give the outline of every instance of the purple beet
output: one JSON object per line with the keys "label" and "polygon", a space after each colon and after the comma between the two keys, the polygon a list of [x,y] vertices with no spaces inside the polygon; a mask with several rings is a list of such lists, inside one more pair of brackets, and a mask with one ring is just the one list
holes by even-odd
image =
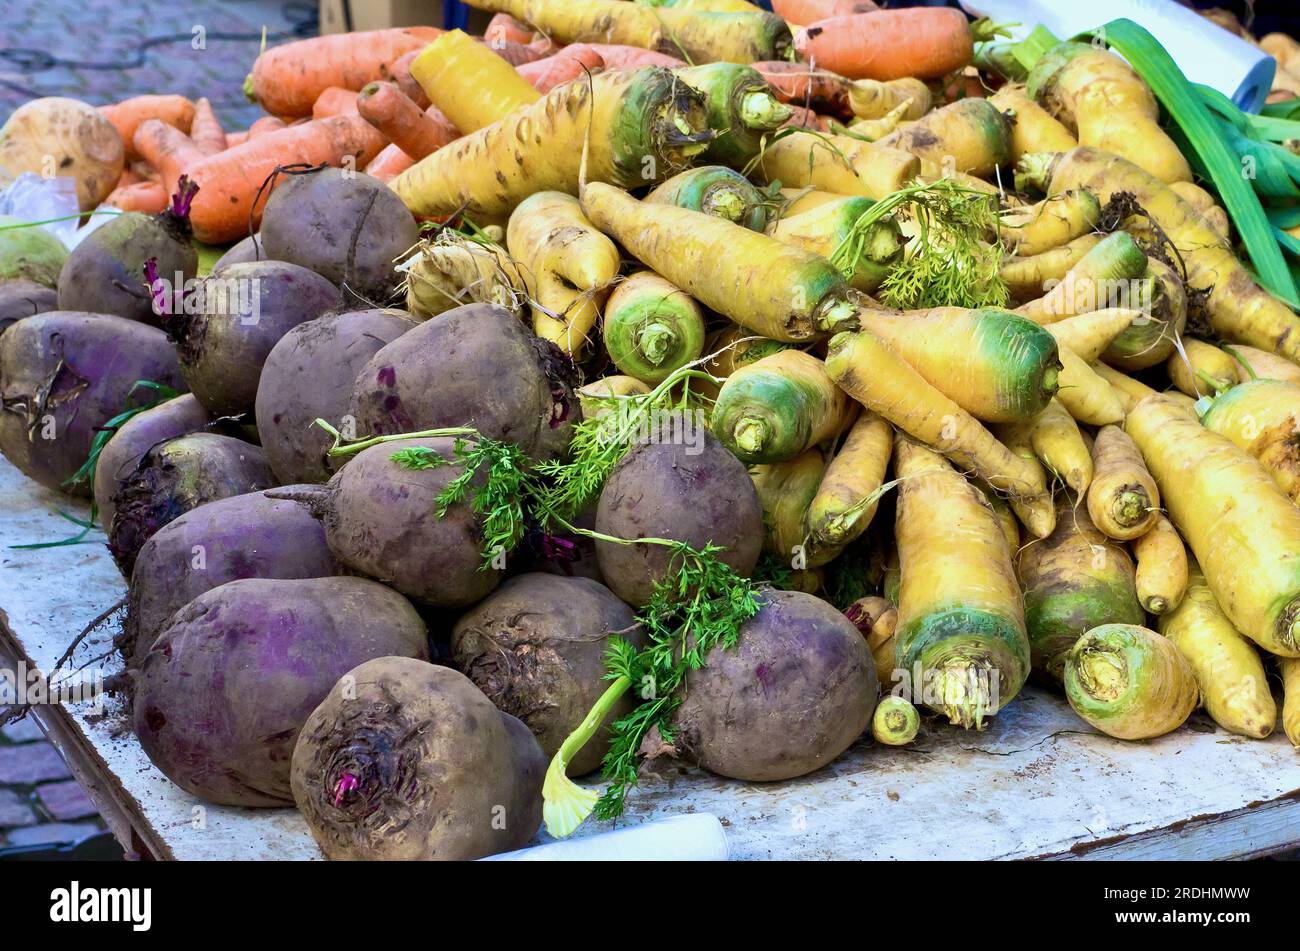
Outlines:
{"label": "purple beet", "polygon": [[406,598],[376,582],[348,576],[302,580],[239,579],[205,592],[181,608],[144,658],[134,685],[134,725],[142,746],[153,763],[177,785],[201,799],[218,804],[260,807],[291,806],[290,761],[298,733],[309,716],[347,672],[371,659],[395,656],[427,660],[426,628]]}
{"label": "purple beet", "polygon": [[57,309],[57,291],[30,280],[20,279],[0,283],[0,335],[13,324],[32,315]]}

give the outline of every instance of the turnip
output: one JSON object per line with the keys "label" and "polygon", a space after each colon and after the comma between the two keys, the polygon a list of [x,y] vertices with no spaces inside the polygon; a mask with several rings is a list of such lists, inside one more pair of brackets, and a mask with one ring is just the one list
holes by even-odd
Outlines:
{"label": "turnip", "polygon": [[375,177],[334,168],[287,176],[270,195],[263,214],[260,236],[266,257],[308,267],[342,289],[351,303],[387,302],[402,278],[394,269],[395,261],[419,242],[419,229],[411,213],[393,191]]}
{"label": "turnip", "polygon": [[110,551],[124,576],[131,577],[136,557],[142,545],[159,529],[183,513],[211,501],[266,489],[276,484],[261,448],[238,439],[213,433],[199,432],[160,442],[145,452],[133,471],[125,477],[113,498],[114,514],[108,530]]}
{"label": "turnip", "polygon": [[360,369],[379,349],[416,325],[401,311],[368,310],[321,317],[293,327],[272,349],[263,367],[256,398],[255,410],[259,439],[280,482],[326,482],[335,468],[325,455],[331,444],[323,430],[311,424],[319,417],[339,426],[350,401],[350,382],[355,380]]}
{"label": "turnip", "polygon": [[576,383],[571,362],[556,346],[533,335],[511,313],[489,304],[472,304],[453,309],[416,327],[378,351],[357,376],[350,412],[361,436],[405,433],[454,426],[471,427],[484,437],[514,443],[536,460],[554,459],[564,455],[580,412],[574,390]]}
{"label": "turnip", "polygon": [[106,530],[111,526],[115,511],[114,497],[148,451],[160,443],[204,428],[212,419],[192,394],[184,394],[141,412],[125,422],[110,438],[101,451],[95,464],[93,491],[101,526]]}
{"label": "turnip", "polygon": [[330,859],[465,860],[520,848],[533,837],[541,822],[541,788],[546,761],[536,740],[520,720],[496,709],[469,679],[450,669],[400,657],[386,657],[364,663],[337,684],[303,726],[293,753],[291,779],[294,799],[320,847]]}
{"label": "turnip", "polygon": [[[719,546],[718,557],[742,575],[749,575],[757,564],[764,538],[763,515],[757,494],[744,465],[700,425],[690,440],[642,443],[631,450],[616,466],[601,492],[596,519],[596,532],[619,539],[666,538],[700,549],[708,545]],[[648,604],[656,584],[668,576],[674,557],[673,549],[661,545],[627,544],[597,540],[597,555],[602,575],[613,592],[633,606]],[[680,422],[690,417],[673,417]]]}
{"label": "turnip", "polygon": [[397,655],[424,661],[428,657],[425,626],[407,600],[386,587],[365,579],[342,577],[300,580],[236,579],[199,596],[179,611],[144,658],[134,684],[134,725],[142,747],[153,763],[177,785],[205,801],[237,806],[282,806],[290,802],[290,760],[299,729],[344,674],[370,659]]}
{"label": "turnip", "polygon": [[79,207],[84,213],[95,209],[115,188],[122,172],[125,159],[125,145],[116,128],[94,107],[74,99],[59,97],[31,99],[14,110],[0,130],[0,169],[6,177],[28,172],[47,177],[54,175],[75,178]]}
{"label": "turnip", "polygon": [[[59,309],[104,312],[156,325],[160,323],[149,284],[157,277],[169,299],[177,299],[197,273],[198,259],[187,214],[196,188],[183,178],[168,208],[157,216],[129,211],[108,221],[82,240],[66,259],[58,278]],[[146,263],[153,264],[146,277]]]}
{"label": "turnip", "polygon": [[[49,489],[60,490],[87,460],[97,428],[129,408],[146,404],[151,397],[147,391],[130,392],[138,381],[150,381],[181,391],[185,389],[174,349],[160,330],[123,318],[100,314],[53,311],[24,318],[0,335],[0,450],[15,467]],[[90,496],[90,484],[65,487],[74,494]]]}
{"label": "turnip", "polygon": [[168,523],[146,541],[138,553],[131,576],[125,625],[128,646],[123,652],[138,665],[177,610],[196,597],[227,582],[249,578],[280,579],[322,578],[340,574],[343,570],[326,545],[323,526],[300,501],[270,498],[265,491],[234,496],[203,504]]}
{"label": "turnip", "polygon": [[36,314],[57,309],[57,292],[51,288],[37,282],[25,279],[13,279],[0,284],[0,334],[17,321]]}
{"label": "turnip", "polygon": [[[601,584],[587,579],[529,573],[512,578],[458,620],[451,637],[452,662],[478,686],[498,708],[520,718],[538,740],[548,758],[580,723],[606,688],[604,659],[610,636],[616,634],[635,643],[642,641],[631,609]],[[568,773],[574,777],[597,769],[608,745],[603,728],[598,739],[588,743],[568,764]],[[626,699],[607,713],[605,727],[631,710],[631,702]]]}
{"label": "turnip", "polygon": [[185,379],[198,400],[214,415],[236,415],[253,411],[261,369],[269,353],[284,334],[297,325],[321,316],[338,305],[338,289],[321,276],[294,264],[272,261],[229,265],[200,282],[195,289],[196,301],[164,316],[164,326],[176,343]]}
{"label": "turnip", "polygon": [[0,215],[0,282],[27,280],[51,289],[57,287],[59,274],[68,256],[68,251],[58,237],[43,228],[10,216]]}
{"label": "turnip", "polygon": [[[453,501],[441,496],[465,471],[455,452],[457,440],[446,438],[396,440],[364,448],[323,487],[306,490],[281,490],[271,495],[307,500],[324,523],[328,545],[338,559],[351,570],[372,577],[425,604],[448,608],[466,607],[482,599],[500,583],[502,572],[484,564],[482,523],[467,498]],[[423,454],[417,468],[411,468],[399,461],[404,454]],[[484,484],[483,473],[475,473],[466,489],[472,494]]]}

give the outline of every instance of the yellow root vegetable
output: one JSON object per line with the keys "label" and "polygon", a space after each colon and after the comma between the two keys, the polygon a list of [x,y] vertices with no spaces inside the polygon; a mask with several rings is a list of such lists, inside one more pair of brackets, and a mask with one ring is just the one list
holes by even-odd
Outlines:
{"label": "yellow root vegetable", "polygon": [[760,336],[740,325],[732,324],[711,336],[705,346],[706,352],[714,356],[704,364],[703,369],[711,375],[725,380],[740,368],[783,350],[791,348],[789,344]]}
{"label": "yellow root vegetable", "polygon": [[[1051,493],[1047,492],[1033,498],[1011,498],[1008,502],[1009,508],[1034,538],[1045,538],[1054,531],[1056,524],[1056,513]],[[1046,484],[1047,478],[1033,447],[1031,433],[1032,423],[1027,422],[998,427],[997,436],[1011,453],[1024,461],[1025,465],[1034,467],[1038,477]],[[997,508],[991,500],[995,493],[991,489],[986,494],[990,499],[990,505]]]}
{"label": "yellow root vegetable", "polygon": [[1258,651],[1254,645],[1237,631],[1220,607],[1198,566],[1191,565],[1185,599],[1176,609],[1158,619],[1158,631],[1177,647],[1193,669],[1205,709],[1220,726],[1232,733],[1259,739],[1270,736],[1276,724],[1277,710]]}
{"label": "yellow root vegetable", "polygon": [[1131,543],[1134,557],[1137,563],[1136,586],[1139,601],[1147,612],[1154,615],[1163,615],[1177,607],[1185,594],[1188,584],[1188,561],[1185,546],[1171,523],[1163,516],[1159,516],[1151,529]]}
{"label": "yellow root vegetable", "polygon": [[849,89],[850,108],[858,119],[869,120],[879,119],[894,111],[901,105],[907,106],[901,118],[910,121],[918,120],[931,110],[933,98],[928,86],[921,80],[912,77],[886,81],[860,79],[851,83]]}
{"label": "yellow root vegetable", "polygon": [[1123,403],[1106,381],[1085,361],[1066,347],[1059,347],[1059,355],[1062,365],[1056,397],[1077,421],[1096,426],[1120,423],[1124,417]]}
{"label": "yellow root vegetable", "polygon": [[[859,136],[871,142],[875,142],[895,132],[905,120],[905,116],[911,107],[911,102],[902,102],[894,110],[877,119],[859,119],[853,122],[847,127],[850,134],[854,136]],[[833,123],[832,130],[839,131]]]}
{"label": "yellow root vegetable", "polygon": [[767,182],[779,181],[782,186],[796,188],[809,187],[842,195],[861,196],[879,200],[901,189],[918,177],[922,171],[920,159],[909,152],[844,136],[827,136],[805,132],[796,132],[769,144],[762,154],[754,170],[755,175]]}
{"label": "yellow root vegetable", "polygon": [[808,340],[856,322],[854,308],[846,302],[849,290],[837,270],[824,258],[710,215],[679,207],[640,202],[620,189],[594,182],[583,190],[582,207],[595,226],[616,240],[637,259],[701,303],[761,335],[790,342]]}
{"label": "yellow root vegetable", "polygon": [[715,402],[711,416],[711,429],[726,448],[747,464],[784,462],[840,434],[850,421],[854,406],[847,396],[830,378],[822,361],[800,350],[787,348],[737,370],[727,378]]}
{"label": "yellow root vegetable", "polygon": [[967,412],[931,384],[885,343],[870,333],[843,333],[831,338],[825,366],[830,377],[853,398],[912,437],[939,450],[965,470],[981,476],[996,489],[1019,498],[1034,499],[1046,494],[1045,478],[1036,461],[1018,458]]}
{"label": "yellow root vegetable", "polygon": [[1145,369],[1163,362],[1173,353],[1186,327],[1187,315],[1187,295],[1181,278],[1170,265],[1156,258],[1148,257],[1147,279],[1142,284],[1150,290],[1150,298],[1133,303],[1142,312],[1115,340],[1106,350],[1104,358],[1120,369],[1134,371]]}
{"label": "yellow root vegetable", "polygon": [[818,489],[808,508],[807,525],[812,536],[827,546],[844,546],[856,540],[868,527],[877,509],[877,494],[884,481],[893,447],[893,431],[889,423],[869,411],[862,411],[836,454],[830,459]]}
{"label": "yellow root vegetable", "polygon": [[879,702],[873,715],[871,731],[874,739],[881,744],[889,746],[904,746],[915,740],[920,728],[920,714],[910,701],[898,696],[886,696]]}
{"label": "yellow root vegetable", "polygon": [[1255,380],[1239,384],[1214,399],[1201,418],[1202,425],[1209,430],[1225,437],[1254,457],[1292,501],[1300,500],[1300,384],[1274,380]]}
{"label": "yellow root vegetable", "polygon": [[796,570],[817,568],[833,560],[843,549],[822,545],[808,535],[806,519],[808,508],[820,485],[825,469],[825,460],[821,450],[813,448],[794,458],[772,464],[756,466],[751,470],[751,476],[762,508],[766,530],[764,550],[776,556]]}
{"label": "yellow root vegetable", "polygon": [[1157,395],[1157,391],[1143,383],[1103,363],[1098,363],[1092,369],[1111,386],[1112,391],[1120,401],[1125,415],[1142,400],[1149,396]]}
{"label": "yellow root vegetable", "polygon": [[1237,378],[1239,382],[1246,382],[1253,379],[1269,379],[1300,383],[1300,365],[1276,354],[1239,344],[1222,347],[1233,358],[1237,365]]}
{"label": "yellow root vegetable", "polygon": [[1017,161],[1024,155],[1039,152],[1064,152],[1076,147],[1078,143],[1070,131],[1049,113],[1030,98],[1022,85],[1007,83],[988,99],[994,105],[1007,114],[1012,124],[1011,141],[1012,159]]}
{"label": "yellow root vegetable", "polygon": [[1012,255],[1005,258],[1001,266],[1001,277],[1006,283],[1013,299],[1020,302],[1038,299],[1062,281],[1070,270],[1090,251],[1102,241],[1102,234],[1087,234],[1063,245],[1033,256],[1024,257]]}
{"label": "yellow root vegetable", "polygon": [[1043,185],[1048,195],[1082,187],[1092,192],[1105,206],[1116,193],[1129,193],[1170,239],[1187,270],[1187,288],[1208,293],[1206,308],[1215,331],[1227,339],[1274,352],[1291,359],[1300,359],[1300,319],[1286,304],[1261,288],[1222,238],[1181,197],[1133,163],[1101,150],[1081,147],[1063,155],[1047,153],[1026,157],[1018,167],[1017,182]]}
{"label": "yellow root vegetable", "polygon": [[650,386],[630,376],[622,375],[611,375],[582,386],[577,393],[583,412],[584,420],[614,412],[616,408],[608,401],[629,396],[648,395],[651,391]]}
{"label": "yellow root vegetable", "polygon": [[937,388],[977,419],[992,422],[1026,421],[1042,410],[1057,391],[1060,362],[1055,341],[1043,328],[1012,313],[995,308],[970,309],[947,307],[916,311],[894,312],[860,307],[859,318],[862,328],[882,339]]}
{"label": "yellow root vegetable", "polygon": [[954,725],[978,728],[1017,694],[1029,673],[1029,650],[1020,591],[1003,531],[981,493],[937,454],[908,438],[898,437],[895,448],[895,469],[899,480],[896,527],[901,577],[898,629],[895,639],[896,666],[912,676],[913,698],[948,717]]}
{"label": "yellow root vegetable", "polygon": [[527,304],[524,284],[516,264],[503,248],[462,238],[455,232],[446,231],[431,242],[427,242],[400,267],[406,276],[406,308],[416,318],[427,319],[469,303],[490,303],[503,307],[521,317]]}
{"label": "yellow root vegetable", "polygon": [[[875,203],[864,197],[838,196],[835,201],[823,203],[813,209],[800,214],[783,216],[769,228],[768,233],[782,243],[811,251],[830,260],[837,249],[854,235],[857,222]],[[857,290],[867,292],[877,289],[888,275],[891,267],[902,259],[905,241],[897,224],[891,217],[872,224],[870,232],[862,236],[861,252],[852,263],[853,270],[847,281]]]}
{"label": "yellow root vegetable", "polygon": [[1081,43],[1062,43],[1042,57],[1031,72],[1027,82],[1028,93],[1067,125],[1076,129],[1079,143],[1123,156],[1163,182],[1192,181],[1189,163],[1159,124],[1159,109],[1153,94],[1144,81],[1116,54]]}
{"label": "yellow root vegetable", "polygon": [[1088,363],[1095,363],[1115,339],[1135,321],[1146,318],[1141,311],[1128,308],[1109,308],[1079,315],[1046,325],[1046,329],[1057,341],[1059,346],[1065,347]]}
{"label": "yellow root vegetable", "polygon": [[1300,660],[1283,658],[1278,662],[1282,674],[1284,689],[1283,726],[1287,737],[1294,747],[1300,748]]}
{"label": "yellow root vegetable", "polygon": [[521,269],[531,302],[534,332],[576,357],[583,352],[610,287],[619,272],[621,258],[617,247],[584,216],[577,198],[558,192],[538,192],[521,203],[509,220],[506,246]]}
{"label": "yellow root vegetable", "polygon": [[1059,282],[1047,288],[1043,296],[1019,308],[1016,312],[1040,324],[1048,324],[1084,313],[1117,306],[1135,306],[1130,302],[1144,299],[1138,280],[1144,276],[1148,266],[1147,255],[1131,236],[1124,232],[1116,232],[1106,237],[1084,255]]}
{"label": "yellow root vegetable", "polygon": [[781,209],[780,218],[793,217],[815,209],[824,205],[843,201],[846,196],[810,188],[781,188],[780,194],[785,203]]}
{"label": "yellow root vegetable", "polygon": [[641,271],[630,275],[615,288],[608,298],[602,324],[602,333],[608,355],[622,371],[652,384],[663,382],[675,371],[699,358],[703,351],[706,331],[704,317],[698,304],[682,291],[653,272]]}
{"label": "yellow root vegetable", "polygon": [[506,13],[564,45],[575,43],[598,43],[634,46],[684,58],[694,63],[724,62],[749,63],[784,59],[792,45],[792,36],[786,23],[772,13],[733,13],[702,11],[681,7],[654,7],[611,0],[467,0],[469,6],[495,13]]}
{"label": "yellow root vegetable", "polygon": [[427,46],[410,64],[410,73],[434,105],[443,113],[462,134],[468,134],[490,125],[541,98],[540,93],[510,64],[487,45],[457,29],[444,33]]}
{"label": "yellow root vegetable", "polygon": [[1005,116],[990,102],[981,98],[966,98],[937,109],[880,140],[879,145],[900,149],[934,162],[946,171],[982,176],[990,175],[996,168],[1009,162],[1011,157],[1011,127]]}
{"label": "yellow root vegetable", "polygon": [[1142,453],[1132,439],[1119,426],[1107,425],[1098,430],[1093,449],[1094,476],[1086,496],[1089,513],[1096,527],[1109,537],[1122,541],[1138,538],[1154,526],[1159,516],[1160,496],[1156,483],[1146,465]]}
{"label": "yellow root vegetable", "polygon": [[1236,628],[1265,649],[1281,656],[1300,657],[1300,512],[1252,457],[1224,437],[1205,429],[1179,405],[1164,397],[1150,397],[1135,407],[1126,420],[1126,431],[1138,446],[1159,487],[1167,512],[1204,571],[1211,589]]}
{"label": "yellow root vegetable", "polygon": [[1031,422],[1029,434],[1031,445],[1035,453],[1045,466],[1075,492],[1081,495],[1086,492],[1093,478],[1094,471],[1091,452],[1085,443],[1075,420],[1057,400],[1052,400],[1044,410]]}
{"label": "yellow root vegetable", "polygon": [[1072,708],[1085,721],[1110,736],[1131,740],[1154,738],[1179,728],[1199,703],[1199,688],[1191,665],[1171,641],[1146,628],[1127,624],[1106,624],[1093,629],[1079,639],[1067,659],[1064,676],[1066,694]]}
{"label": "yellow root vegetable", "polygon": [[1167,186],[1201,215],[1207,225],[1211,227],[1224,242],[1228,241],[1230,234],[1229,220],[1226,212],[1209,193],[1199,186],[1191,182],[1173,182]]}
{"label": "yellow root vegetable", "polygon": [[1167,362],[1167,369],[1171,380],[1181,392],[1191,397],[1212,396],[1233,386],[1237,381],[1238,365],[1232,357],[1220,348],[1191,337],[1182,337],[1179,349],[1170,356]]}
{"label": "yellow root vegetable", "polygon": [[1093,230],[1101,218],[1101,208],[1095,197],[1085,190],[1075,190],[1043,201],[1027,208],[1017,209],[1000,220],[998,228],[998,238],[1006,248],[1016,255],[1033,256],[1061,246]]}
{"label": "yellow root vegetable", "polygon": [[390,186],[416,216],[449,216],[462,210],[477,223],[502,223],[525,198],[539,191],[559,191],[577,195],[584,162],[587,180],[629,187],[651,184],[671,176],[707,147],[716,134],[709,128],[704,98],[663,68],[647,67],[635,70],[614,70],[556,87],[539,101],[434,152],[390,182]]}

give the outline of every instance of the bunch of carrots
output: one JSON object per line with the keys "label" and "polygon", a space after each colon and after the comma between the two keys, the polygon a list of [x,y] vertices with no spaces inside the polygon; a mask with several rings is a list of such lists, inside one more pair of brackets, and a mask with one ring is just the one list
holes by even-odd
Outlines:
{"label": "bunch of carrots", "polygon": [[[1282,675],[1288,737],[1300,746],[1300,321],[1241,261],[1223,194],[1199,179],[1142,75],[1102,45],[1059,43],[1037,50],[1021,81],[974,65],[976,44],[990,31],[952,8],[879,9],[869,0],[775,0],[771,13],[737,0],[648,4],[618,0],[471,0],[494,16],[483,38],[421,27],[317,38],[266,50],[255,62],[246,89],[269,113],[247,130],[223,131],[207,101],[152,95],[103,108],[128,145],[130,164],[110,202],[123,209],[158,210],[182,174],[200,186],[190,217],[199,240],[226,243],[254,228],[276,168],[323,164],[354,168],[387,182],[429,233],[405,261],[408,310],[426,320],[465,300],[505,301],[617,403],[682,392],[665,383],[687,380],[717,439],[750,467],[770,522],[763,580],[833,599],[857,621],[880,665],[940,664],[951,688],[928,706],[955,724],[976,729],[1010,700],[1031,673],[1059,684],[1081,717],[1114,737],[1142,739],[1177,729],[1198,703],[1227,731],[1265,738],[1278,720],[1269,674]],[[996,695],[968,686],[991,673],[1002,686]]]}

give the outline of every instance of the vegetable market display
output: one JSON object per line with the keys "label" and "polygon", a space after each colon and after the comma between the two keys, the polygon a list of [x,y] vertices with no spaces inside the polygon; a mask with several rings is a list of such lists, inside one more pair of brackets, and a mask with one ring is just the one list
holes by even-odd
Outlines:
{"label": "vegetable market display", "polygon": [[[1199,706],[1226,731],[1261,740],[1278,726],[1300,744],[1300,324],[1290,267],[1300,210],[1291,144],[1300,137],[1300,98],[1252,117],[1186,81],[1150,35],[1125,20],[1101,26],[1095,38],[1005,40],[999,27],[944,9],[877,10],[868,0],[777,0],[771,13],[742,0],[472,0],[494,16],[483,38],[423,26],[308,39],[263,51],[245,87],[268,114],[246,130],[223,130],[209,102],[162,93],[98,107],[53,98],[26,103],[0,128],[0,169],[16,177],[56,154],[92,227],[70,252],[38,222],[0,220],[0,452],[36,483],[92,499],[92,522],[45,554],[55,566],[66,544],[104,538],[129,585],[118,647],[133,729],[154,765],[197,800],[255,807],[297,806],[329,858],[474,859],[634,811],[639,770],[666,757],[737,782],[781,782],[816,772],[859,741],[904,748],[932,730],[981,730],[1032,679],[1056,689],[1086,724],[1122,742],[1173,733]],[[1250,154],[1272,177],[1245,183],[1224,169]],[[1284,69],[1300,49],[1265,37]]]}

